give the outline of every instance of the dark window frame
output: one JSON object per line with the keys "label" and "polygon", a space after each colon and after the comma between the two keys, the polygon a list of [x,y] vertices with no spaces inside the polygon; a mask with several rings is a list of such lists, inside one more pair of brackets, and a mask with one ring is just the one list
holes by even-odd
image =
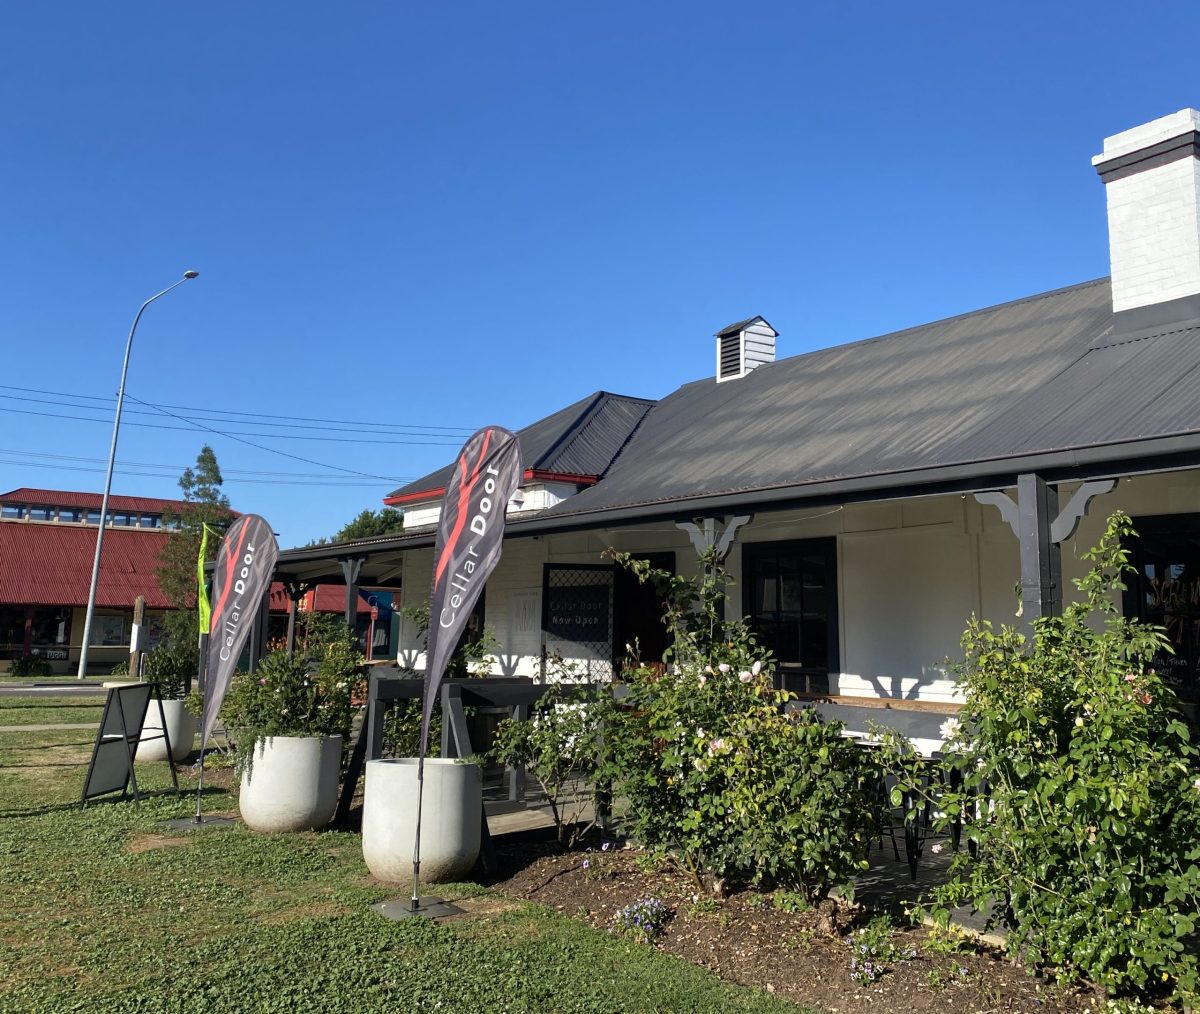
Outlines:
{"label": "dark window frame", "polygon": [[[825,663],[823,667],[805,665],[801,662],[776,659],[776,681],[780,688],[804,692],[829,693],[829,675],[840,672],[840,618],[839,614],[837,540],[834,536],[815,538],[742,543],[742,612],[752,630],[759,630],[754,608],[754,585],[756,568],[764,559],[790,556],[799,561],[803,556],[823,556],[825,607]],[[779,617],[785,611],[778,609],[771,611],[772,616]],[[802,642],[798,647],[799,654],[803,655],[804,647]],[[803,639],[803,618],[800,624],[800,635]],[[800,613],[804,612],[802,600]]]}
{"label": "dark window frame", "polygon": [[[1153,551],[1148,544],[1165,540],[1192,541],[1200,545],[1200,512],[1167,515],[1150,515],[1132,518],[1132,523],[1137,535],[1125,544],[1136,573],[1124,576],[1125,589],[1122,594],[1122,612],[1126,617],[1146,622],[1162,622],[1169,610],[1147,608],[1147,600],[1156,596],[1151,579],[1146,576],[1146,566]],[[1179,653],[1156,660],[1154,664],[1168,677],[1182,700],[1193,703],[1200,702],[1200,638],[1194,638],[1191,657]],[[1183,609],[1178,611],[1184,623],[1200,624],[1200,601],[1189,605],[1185,600]],[[1168,622],[1168,637],[1171,632]]]}

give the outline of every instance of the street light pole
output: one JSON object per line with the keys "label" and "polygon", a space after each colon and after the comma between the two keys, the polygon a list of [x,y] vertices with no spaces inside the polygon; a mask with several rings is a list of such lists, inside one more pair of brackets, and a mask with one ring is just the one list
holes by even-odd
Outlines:
{"label": "street light pole", "polygon": [[85,678],[91,628],[94,614],[107,514],[122,410],[126,379],[133,339],[142,314],[150,304],[181,284],[198,276],[198,271],[187,270],[181,279],[151,297],[142,304],[133,321],[126,344],[120,383],[117,399],[113,430],[105,484],[100,511],[100,519],[86,611],[78,674],[80,680]]}

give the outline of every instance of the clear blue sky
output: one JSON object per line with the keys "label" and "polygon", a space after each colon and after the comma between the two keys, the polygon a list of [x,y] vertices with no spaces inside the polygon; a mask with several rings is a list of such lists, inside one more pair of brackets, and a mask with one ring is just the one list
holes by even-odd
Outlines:
{"label": "clear blue sky", "polygon": [[[1194,54],[1200,7],[1193,3],[826,4],[776,3],[151,3],[4,4],[1,16],[0,209],[0,490],[24,485],[100,490],[125,337],[139,303],[192,267],[202,274],[147,310],[134,347],[128,393],[175,416],[128,401],[114,492],[172,497],[178,474],[207,440],[216,450],[234,507],[265,515],[288,547],[328,534],[396,486],[451,459],[464,433],[488,422],[517,428],[599,388],[653,398],[712,372],[712,332],[732,320],[761,313],[780,331],[781,356],[852,340],[1108,274],[1103,188],[1089,164],[1104,136],[1200,101]],[[203,424],[319,465],[253,448],[185,421]],[[318,417],[326,429],[305,429],[280,417]]]}

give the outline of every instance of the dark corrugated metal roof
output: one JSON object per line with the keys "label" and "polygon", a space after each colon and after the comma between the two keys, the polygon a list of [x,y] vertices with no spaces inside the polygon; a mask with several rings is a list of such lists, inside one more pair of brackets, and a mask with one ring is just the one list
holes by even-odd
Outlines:
{"label": "dark corrugated metal roof", "polygon": [[1042,452],[1193,432],[1200,429],[1200,386],[1189,381],[1200,367],[1200,324],[1103,346],[1112,329],[1111,293],[1107,278],[857,343],[827,349],[761,366],[744,378],[721,385],[710,379],[687,385],[655,405],[601,482],[545,512],[547,518],[721,495],[1011,458]]}
{"label": "dark corrugated metal roof", "polygon": [[[567,474],[601,476],[652,405],[652,401],[601,392],[597,392],[518,431],[523,458],[522,468]],[[443,490],[453,467],[451,463],[390,493],[384,501],[417,493]]]}
{"label": "dark corrugated metal roof", "polygon": [[[0,523],[0,603],[12,604],[84,606],[87,602],[98,528],[10,521]],[[137,596],[144,595],[148,608],[169,608],[173,605],[159,587],[155,573],[166,535],[158,531],[133,531],[106,528],[96,603],[103,607],[132,607]]]}

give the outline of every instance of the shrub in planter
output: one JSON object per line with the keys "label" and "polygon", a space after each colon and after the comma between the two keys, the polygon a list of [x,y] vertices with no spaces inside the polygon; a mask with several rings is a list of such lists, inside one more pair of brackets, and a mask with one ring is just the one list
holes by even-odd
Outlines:
{"label": "shrub in planter", "polygon": [[185,698],[190,690],[192,679],[198,668],[197,649],[193,646],[184,647],[163,643],[145,653],[142,672],[147,681],[158,682],[163,700],[176,700]]}
{"label": "shrub in planter", "polygon": [[277,651],[263,659],[254,673],[236,673],[222,712],[237,744],[237,767],[242,779],[238,805],[247,826],[259,831],[288,831],[322,827],[330,821],[336,806],[339,764],[355,708],[353,702],[362,683],[361,660],[348,642],[338,641],[328,644],[314,673],[305,658]]}
{"label": "shrub in planter", "polygon": [[1032,644],[1016,630],[972,620],[962,640],[966,657],[959,670],[966,699],[957,748],[965,757],[966,791],[943,798],[946,820],[967,816],[966,834],[979,844],[977,861],[961,853],[952,867],[954,879],[939,893],[942,905],[969,903],[986,912],[997,902],[1010,949],[1024,952],[1031,965],[1048,966],[1063,980],[1089,979],[1117,992],[1170,993],[1193,999],[1197,988],[1196,933],[1200,910],[1200,784],[1196,753],[1169,686],[1147,663],[1168,646],[1162,630],[1122,618],[1113,602],[1129,563],[1121,541],[1133,532],[1128,517],[1113,514],[1099,546],[1086,554],[1093,567],[1077,584],[1081,600],[1036,624]]}
{"label": "shrub in planter", "polygon": [[222,718],[237,745],[239,772],[253,763],[254,745],[264,738],[280,736],[310,737],[340,735],[346,740],[356,707],[352,702],[363,685],[362,660],[348,643],[336,641],[326,646],[315,671],[311,671],[309,662],[298,654],[290,659],[284,650],[275,652],[262,659],[254,673],[240,671],[235,674],[222,709]]}

